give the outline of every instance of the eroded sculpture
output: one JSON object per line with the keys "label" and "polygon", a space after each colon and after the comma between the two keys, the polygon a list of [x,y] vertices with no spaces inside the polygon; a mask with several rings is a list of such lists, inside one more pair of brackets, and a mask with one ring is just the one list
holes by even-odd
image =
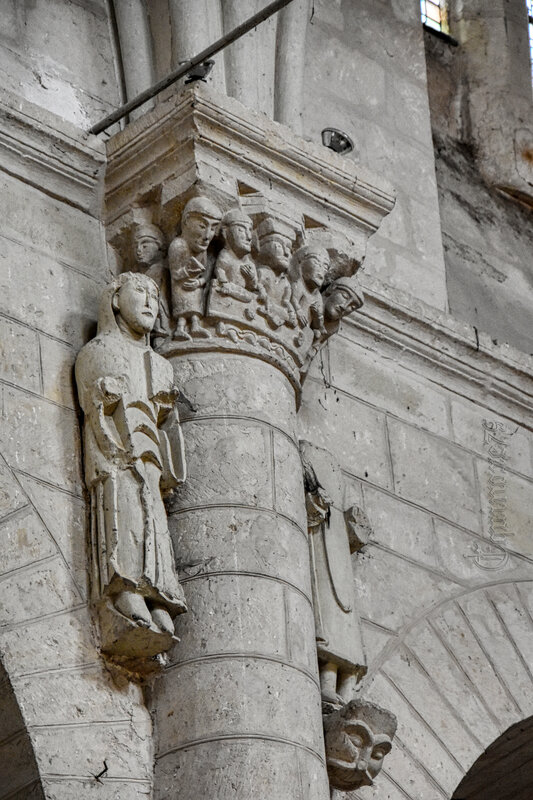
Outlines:
{"label": "eroded sculpture", "polygon": [[390,712],[370,702],[360,699],[354,699],[339,709],[324,716],[324,727],[327,771],[331,787],[342,792],[351,791],[367,786],[371,786],[382,767],[385,756],[390,752],[397,725],[396,717]]}
{"label": "eroded sculpture", "polygon": [[344,480],[339,466],[330,452],[303,440],[300,445],[304,476],[311,560],[312,582],[317,648],[323,702],[337,706],[354,698],[357,684],[366,671],[360,628],[360,622],[355,603],[355,594],[351,555],[358,552],[368,541],[370,529],[364,513],[356,506],[346,504]]}
{"label": "eroded sculpture", "polygon": [[368,542],[372,531],[367,516],[360,507],[346,502],[344,481],[340,467],[330,452],[303,440],[300,447],[304,476],[311,560],[313,603],[321,688],[327,769],[331,788],[343,792],[370,785],[380,770],[385,756],[390,750],[396,727],[396,718],[392,713],[356,696],[359,682],[366,672],[366,666],[356,605],[353,570],[351,556],[361,551]]}
{"label": "eroded sculpture", "polygon": [[331,249],[327,248],[331,237],[325,229],[313,228],[313,236],[307,240],[303,218],[296,222],[275,209],[270,213],[267,203],[262,203],[259,210],[252,204],[250,213],[236,201],[228,206],[205,195],[197,195],[186,202],[179,220],[166,221],[177,231],[168,248],[168,259],[164,259],[164,241],[160,230],[153,224],[139,224],[133,235],[136,269],[154,278],[160,288],[160,309],[152,337],[153,347],[164,356],[210,349],[244,352],[266,359],[280,368],[298,390],[312,360],[331,334],[337,331],[341,318],[363,304],[362,292],[354,274],[360,265],[351,254],[348,241],[341,254],[337,239]]}
{"label": "eroded sculpture", "polygon": [[176,325],[173,335],[174,339],[209,338],[209,331],[200,323],[205,311],[205,299],[208,286],[209,270],[207,259],[207,250],[215,234],[222,215],[220,210],[210,199],[203,197],[195,197],[188,201],[183,211],[181,221],[181,234],[171,241],[168,254],[171,282],[172,312]]}
{"label": "eroded sculpture", "polygon": [[165,241],[162,231],[157,226],[147,223],[136,225],[133,240],[135,263],[136,271],[142,272],[155,281],[159,289],[159,314],[153,329],[154,338],[169,336],[170,328],[170,283],[169,274],[165,261]]}
{"label": "eroded sculpture", "polygon": [[100,611],[102,650],[121,662],[142,671],[142,663],[168,650],[174,640],[174,617],[187,609],[174,567],[174,555],[162,496],[185,480],[185,463],[180,425],[175,408],[176,391],[171,364],[151,349],[149,339],[159,313],[159,290],[155,281],[146,274],[126,272],[103,291],[96,337],[83,347],[77,359],[75,371],[79,400],[84,413],[85,480],[91,498],[91,574],[92,596]]}

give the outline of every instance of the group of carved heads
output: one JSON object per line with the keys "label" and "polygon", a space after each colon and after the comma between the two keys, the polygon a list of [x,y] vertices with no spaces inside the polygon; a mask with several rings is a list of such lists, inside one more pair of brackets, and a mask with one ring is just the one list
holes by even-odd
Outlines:
{"label": "group of carved heads", "polygon": [[205,337],[209,335],[201,321],[208,314],[210,293],[215,292],[233,297],[245,304],[254,301],[254,309],[243,314],[250,319],[257,311],[274,330],[284,325],[303,328],[310,325],[316,339],[326,336],[328,325],[336,325],[345,314],[360,307],[363,301],[361,290],[353,278],[332,276],[332,266],[327,249],[318,244],[305,242],[292,226],[274,216],[266,216],[257,223],[238,206],[224,212],[208,197],[198,196],[187,201],[181,216],[181,228],[168,245],[168,260],[164,259],[164,238],[160,229],[152,224],[142,224],[135,227],[133,247],[137,270],[144,271],[158,282],[161,289],[167,335],[179,340]]}

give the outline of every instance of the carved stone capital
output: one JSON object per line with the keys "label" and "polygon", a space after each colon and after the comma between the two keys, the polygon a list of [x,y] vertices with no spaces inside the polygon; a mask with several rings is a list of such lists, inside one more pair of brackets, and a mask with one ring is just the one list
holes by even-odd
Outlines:
{"label": "carved stone capital", "polygon": [[160,105],[108,141],[106,208],[108,238],[122,259],[125,268],[148,269],[130,249],[135,225],[157,225],[168,244],[168,258],[159,280],[164,299],[164,284],[170,287],[153,340],[156,350],[166,356],[211,351],[241,353],[273,363],[285,374],[298,393],[312,358],[337,328],[342,317],[362,304],[362,293],[354,277],[363,262],[367,240],[394,205],[391,190],[325,148],[301,140],[288,129],[205,87],[194,86]]}

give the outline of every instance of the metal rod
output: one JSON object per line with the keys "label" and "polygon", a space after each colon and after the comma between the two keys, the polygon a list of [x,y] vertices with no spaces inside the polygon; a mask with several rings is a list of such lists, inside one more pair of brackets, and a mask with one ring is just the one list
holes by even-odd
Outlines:
{"label": "metal rod", "polygon": [[293,0],[276,0],[225,35],[220,38],[196,56],[185,62],[177,69],[172,72],[167,76],[120,107],[90,128],[89,133],[97,135],[143,104],[187,74],[193,68],[201,64],[241,37],[262,22],[289,4]]}

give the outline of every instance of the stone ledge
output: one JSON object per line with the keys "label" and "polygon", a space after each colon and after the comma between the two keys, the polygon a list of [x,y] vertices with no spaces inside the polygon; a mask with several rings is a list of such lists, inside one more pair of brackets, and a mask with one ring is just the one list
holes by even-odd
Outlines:
{"label": "stone ledge", "polygon": [[[500,402],[503,415],[515,419],[524,427],[533,430],[531,411],[533,404],[533,357],[507,344],[495,344],[489,334],[477,331],[473,326],[415,299],[408,294],[392,288],[363,273],[361,280],[365,290],[365,303],[361,309],[344,320],[345,331],[362,332],[381,342],[386,340],[395,352],[401,351],[402,357],[412,361],[414,371],[418,370],[420,364],[442,373],[442,380],[448,385],[451,375],[455,382],[454,389],[458,394],[486,405],[488,396]],[[434,372],[431,380],[436,382]]]}
{"label": "stone ledge", "polygon": [[88,135],[56,115],[2,88],[0,94],[0,137],[1,169],[53,197],[98,217],[101,211],[105,162],[105,144],[93,136]]}
{"label": "stone ledge", "polygon": [[[366,237],[378,228],[383,218],[394,207],[394,194],[389,182],[374,176],[324,147],[299,138],[287,127],[273,121],[263,114],[251,111],[235,100],[197,84],[169,98],[107,141],[108,166],[106,178],[106,215],[108,225],[127,212],[132,202],[131,186],[135,185],[138,199],[172,176],[171,194],[175,196],[195,182],[216,185],[222,194],[232,195],[259,191],[279,195],[286,204],[294,202],[305,207],[307,216],[312,216],[311,225],[323,225],[343,231],[350,237],[359,234],[362,256]],[[222,172],[233,176],[234,185],[230,187]],[[169,200],[163,187],[162,205]]]}

